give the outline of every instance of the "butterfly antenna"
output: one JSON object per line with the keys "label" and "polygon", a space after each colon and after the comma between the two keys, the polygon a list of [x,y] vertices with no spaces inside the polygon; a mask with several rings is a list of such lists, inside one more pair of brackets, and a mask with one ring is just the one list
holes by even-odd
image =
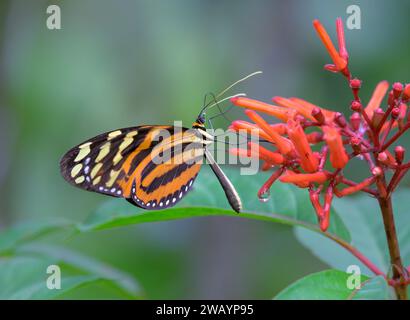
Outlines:
{"label": "butterfly antenna", "polygon": [[[228,91],[238,84],[256,75],[261,74],[262,74],[262,71],[256,71],[242,78],[230,85],[215,96],[213,93],[210,93],[206,94],[204,98],[204,102],[203,106],[201,110],[201,113],[205,111],[207,109],[213,107],[213,106],[218,104],[218,98],[219,98]],[[206,102],[208,94],[210,94],[211,95],[213,99],[209,102],[206,105]],[[239,95],[236,95],[229,97],[219,101],[220,102],[224,101],[233,97],[237,96]],[[216,102],[213,105],[212,102]]]}
{"label": "butterfly antenna", "polygon": [[232,88],[238,84],[256,75],[261,74],[262,74],[262,71],[256,71],[242,78],[230,85],[219,93],[219,94],[216,95],[216,99],[218,99],[220,97]]}
{"label": "butterfly antenna", "polygon": [[218,104],[227,100],[229,100],[235,97],[243,96],[247,96],[246,95],[245,93],[239,93],[231,96],[230,96],[218,101],[216,101],[212,104],[208,106],[207,105],[207,109],[211,108],[217,105],[220,105]]}

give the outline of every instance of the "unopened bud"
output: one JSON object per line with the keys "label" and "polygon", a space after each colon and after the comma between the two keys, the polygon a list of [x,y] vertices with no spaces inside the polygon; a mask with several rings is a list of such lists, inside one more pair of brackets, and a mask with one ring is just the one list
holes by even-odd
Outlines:
{"label": "unopened bud", "polygon": [[381,108],[377,108],[374,112],[373,114],[372,121],[373,126],[376,128],[378,127],[381,121],[382,120],[385,113]]}
{"label": "unopened bud", "polygon": [[359,129],[361,121],[361,117],[359,113],[357,111],[350,116],[350,123],[353,130],[356,131]]}
{"label": "unopened bud", "polygon": [[299,114],[297,114],[294,116],[294,120],[298,122],[303,125],[305,123],[306,119],[305,117]]}
{"label": "unopened bud", "polygon": [[381,176],[383,172],[383,170],[379,167],[374,167],[372,170],[372,175],[376,177]]}
{"label": "unopened bud", "polygon": [[394,104],[395,97],[394,96],[393,91],[390,91],[388,95],[388,105],[390,106]]}
{"label": "unopened bud", "polygon": [[308,141],[311,144],[315,144],[320,142],[323,141],[323,133],[321,132],[316,131],[314,132],[313,132],[306,134]]}
{"label": "unopened bud", "polygon": [[395,154],[395,158],[397,163],[400,164],[402,163],[404,159],[405,149],[404,147],[400,146],[396,146],[394,150]]}
{"label": "unopened bud", "polygon": [[362,105],[359,101],[355,100],[351,102],[351,110],[356,111],[354,112],[359,112],[361,110],[362,106]]}
{"label": "unopened bud", "polygon": [[397,119],[399,117],[400,113],[400,108],[396,107],[394,107],[391,112],[391,116],[393,119]]}
{"label": "unopened bud", "polygon": [[379,153],[377,158],[380,162],[385,163],[388,158],[387,154],[384,152],[380,152],[382,153]]}
{"label": "unopened bud", "polygon": [[392,87],[393,89],[393,94],[396,99],[399,98],[403,90],[403,84],[399,82],[395,82],[397,83],[394,83]]}
{"label": "unopened bud", "polygon": [[342,128],[346,127],[347,123],[346,119],[342,113],[338,112],[337,112],[334,117],[335,122]]}
{"label": "unopened bud", "polygon": [[319,124],[323,124],[325,122],[325,118],[320,108],[316,107],[314,107],[311,112],[311,114],[316,120]]}
{"label": "unopened bud", "polygon": [[388,166],[393,166],[397,164],[395,159],[390,152],[386,150],[386,151],[378,153],[377,160],[382,163]]}
{"label": "unopened bud", "polygon": [[405,101],[410,100],[410,84],[406,84],[403,91],[403,98]]}
{"label": "unopened bud", "polygon": [[356,78],[355,78],[351,80],[350,80],[349,84],[352,89],[360,89],[361,87],[361,85],[362,81]]}
{"label": "unopened bud", "polygon": [[361,151],[361,139],[357,137],[352,137],[350,141],[350,143],[354,152],[357,154],[359,154]]}

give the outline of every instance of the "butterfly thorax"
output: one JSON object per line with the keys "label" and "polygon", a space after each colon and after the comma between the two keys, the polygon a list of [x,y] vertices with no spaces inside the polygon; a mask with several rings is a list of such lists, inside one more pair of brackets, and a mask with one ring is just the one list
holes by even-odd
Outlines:
{"label": "butterfly thorax", "polygon": [[201,117],[197,117],[199,118],[192,124],[192,129],[194,129],[198,134],[198,135],[202,140],[202,142],[204,146],[210,144],[214,142],[214,136],[206,131],[206,127],[205,126],[202,118]]}

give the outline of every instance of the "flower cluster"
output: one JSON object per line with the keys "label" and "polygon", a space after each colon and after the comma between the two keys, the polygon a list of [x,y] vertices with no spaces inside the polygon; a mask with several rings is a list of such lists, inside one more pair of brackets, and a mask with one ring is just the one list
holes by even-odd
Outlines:
{"label": "flower cluster", "polygon": [[[262,199],[276,180],[308,189],[311,202],[316,212],[320,228],[325,232],[329,225],[331,203],[334,196],[343,197],[360,191],[365,192],[379,199],[388,199],[410,167],[410,162],[404,163],[405,149],[396,143],[403,133],[410,128],[410,117],[407,109],[410,98],[410,84],[394,83],[391,88],[386,80],[378,84],[369,102],[364,106],[359,96],[362,81],[352,76],[349,70],[349,57],[346,47],[342,20],[338,18],[336,22],[338,49],[334,46],[327,32],[318,20],[313,21],[313,26],[328,52],[333,63],[325,65],[325,69],[343,75],[346,79],[352,91],[353,99],[350,104],[351,113],[348,119],[341,113],[332,111],[295,97],[288,98],[277,96],[272,99],[274,104],[267,103],[245,97],[235,97],[231,100],[234,105],[245,108],[245,114],[252,122],[239,120],[232,122],[230,129],[236,131],[245,130],[250,134],[255,135],[270,145],[250,142],[246,148],[232,148],[230,152],[239,156],[250,157],[257,157],[263,161],[262,170],[275,170],[258,192],[258,196]],[[369,166],[369,176],[362,181],[356,182],[345,177],[344,170],[350,160],[356,157],[363,159]],[[281,123],[271,124],[262,117],[261,113],[279,119]],[[386,173],[390,169],[393,173],[389,182],[386,182]],[[387,103],[383,102],[387,93]]]}

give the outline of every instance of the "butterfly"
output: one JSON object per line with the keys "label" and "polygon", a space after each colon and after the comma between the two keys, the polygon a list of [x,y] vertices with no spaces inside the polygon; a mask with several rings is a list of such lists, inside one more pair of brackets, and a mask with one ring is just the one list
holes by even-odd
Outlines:
{"label": "butterfly", "polygon": [[240,212],[242,208],[241,200],[233,185],[217,163],[207,147],[215,141],[214,136],[207,132],[205,126],[206,110],[214,106],[220,107],[218,103],[233,98],[229,97],[218,101],[217,99],[237,84],[261,72],[257,71],[235,82],[213,98],[215,103],[211,104],[205,103],[191,129],[175,126],[147,125],[119,129],[104,133],[83,142],[69,150],[62,158],[60,162],[60,171],[65,180],[79,188],[115,197],[123,198],[135,206],[149,210],[158,210],[171,207],[178,203],[191,189],[205,158],[219,181],[225,193],[227,200],[234,211]]}
{"label": "butterfly", "polygon": [[214,143],[215,137],[206,131],[205,122],[205,106],[190,129],[176,126],[146,125],[119,129],[104,133],[83,142],[69,150],[62,158],[60,162],[60,170],[63,177],[74,186],[87,190],[115,197],[125,198],[129,202],[143,209],[156,210],[172,207],[177,203],[191,190],[205,157],[219,181],[233,210],[237,212],[241,211],[242,206],[240,198],[233,185],[216,162],[208,148],[209,144]]}
{"label": "butterfly", "polygon": [[60,162],[60,169],[63,177],[70,183],[83,189],[125,199],[131,203],[143,209],[165,209],[173,206],[183,198],[190,190],[201,168],[203,157],[207,160],[224,190],[231,207],[238,213],[241,209],[241,201],[236,190],[214,159],[207,146],[214,141],[214,137],[207,132],[204,123],[204,115],[200,114],[190,129],[180,127],[151,125],[124,128],[101,134],[82,143],[69,150],[62,158]]}

